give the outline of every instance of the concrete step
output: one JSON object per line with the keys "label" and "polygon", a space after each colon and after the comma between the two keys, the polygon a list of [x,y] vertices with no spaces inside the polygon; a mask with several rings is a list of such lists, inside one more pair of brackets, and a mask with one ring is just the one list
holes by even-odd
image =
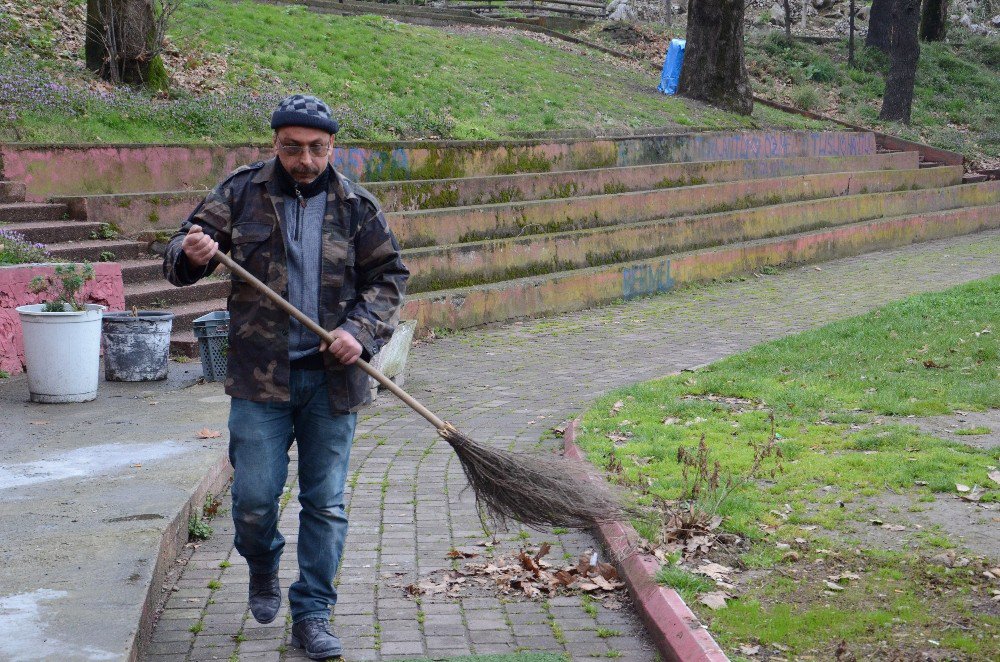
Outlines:
{"label": "concrete step", "polygon": [[15,202],[0,204],[0,223],[40,222],[45,221],[62,220],[68,216],[68,208],[65,204],[51,203],[40,203]]}
{"label": "concrete step", "polygon": [[877,191],[917,188],[933,188],[960,184],[963,168],[956,166],[922,170],[889,170],[846,173],[831,173],[719,183],[658,190],[503,204],[387,214],[387,219],[400,243],[406,247],[419,247],[587,228],[650,220],[680,215],[756,207],[790,201],[833,197]]}
{"label": "concrete step", "polygon": [[174,323],[173,328],[175,332],[182,331],[190,331],[194,320],[210,312],[227,309],[226,297],[216,297],[216,298],[190,302],[180,305],[171,306],[170,310],[175,313]]}
{"label": "concrete step", "polygon": [[172,332],[170,340],[170,354],[176,356],[184,356],[192,358],[199,358],[199,353],[198,342],[191,330],[177,332],[177,331]]}
{"label": "concrete step", "polygon": [[739,243],[641,260],[522,278],[485,285],[417,294],[408,298],[401,318],[417,320],[419,329],[442,328],[459,329],[526,316],[541,316],[602,305],[624,298],[667,292],[679,284],[724,278],[743,273],[759,272],[763,268],[827,260],[1000,227],[1000,204],[989,205],[879,219],[774,238]]}
{"label": "concrete step", "polygon": [[690,185],[819,173],[865,171],[887,169],[917,169],[918,155],[915,151],[884,154],[844,157],[812,157],[670,163],[571,171],[396,182],[373,182],[364,186],[377,196],[385,211],[407,211],[508,202],[539,200],[680,187]]}
{"label": "concrete step", "polygon": [[[364,184],[380,201],[384,210],[388,212],[466,206],[493,203],[549,199],[676,187],[688,185],[819,173],[918,169],[917,152],[896,152],[872,155],[837,157],[805,157],[656,164],[553,172],[405,181],[369,182]],[[152,230],[172,230],[185,220],[207,191],[201,189],[192,191],[106,194],[61,198],[56,200],[68,204],[74,217],[116,224],[129,237]]]}
{"label": "concrete step", "polygon": [[[336,143],[330,161],[349,178],[361,181],[420,180],[536,172],[547,172],[674,162],[767,159],[812,156],[859,156],[876,154],[876,138],[871,132],[750,130],[610,137],[591,139],[562,139],[483,141],[422,141],[383,143]],[[121,192],[198,189],[213,186],[237,166],[273,156],[273,147],[266,144],[250,145],[98,145],[67,149],[39,149],[35,146],[0,145],[5,170],[11,178],[31,171],[32,180],[26,195],[31,199],[81,195],[96,191]],[[110,159],[127,167],[98,169],[92,166]]]}
{"label": "concrete step", "polygon": [[8,181],[0,180],[0,203],[19,203],[24,201],[26,192],[25,186],[22,182],[14,181]]}
{"label": "concrete step", "polygon": [[135,306],[144,309],[168,308],[179,305],[227,296],[230,290],[230,283],[228,279],[206,278],[192,285],[183,287],[177,287],[164,280],[155,280],[125,285],[124,289],[125,301],[128,308]]}
{"label": "concrete step", "polygon": [[81,240],[83,241],[67,242],[51,245],[47,247],[51,255],[61,260],[78,262],[89,261],[93,262],[106,261],[120,261],[137,259],[141,257],[146,257],[147,244],[128,240]]}
{"label": "concrete step", "polygon": [[27,239],[33,242],[52,244],[67,241],[79,241],[97,238],[96,233],[100,231],[102,224],[82,221],[61,220],[57,221],[41,221],[14,223],[3,226],[7,229],[19,232]]}
{"label": "concrete step", "polygon": [[525,276],[634,260],[704,247],[799,233],[820,228],[853,223],[870,219],[1000,203],[1000,181],[940,188],[847,196],[831,204],[829,198],[704,215],[697,215],[549,234],[406,250],[403,257],[412,274],[407,290],[410,294],[501,281]]}
{"label": "concrete step", "polygon": [[161,281],[166,282],[163,277],[162,262],[161,258],[158,257],[154,258],[122,261],[121,265],[124,284],[134,284],[146,281]]}

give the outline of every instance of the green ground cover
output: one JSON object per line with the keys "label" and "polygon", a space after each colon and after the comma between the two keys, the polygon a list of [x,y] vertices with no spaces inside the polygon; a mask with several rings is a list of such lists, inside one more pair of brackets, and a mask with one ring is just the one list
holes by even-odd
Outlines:
{"label": "green ground cover", "polygon": [[956,25],[950,43],[922,43],[916,79],[911,126],[878,121],[889,59],[878,50],[858,48],[856,68],[848,67],[845,41],[819,45],[796,41],[787,42],[779,31],[747,40],[747,63],[757,93],[804,108],[957,152],[995,168],[1000,166],[1000,40],[964,32]]}
{"label": "green ground cover", "polygon": [[[291,91],[309,90],[335,106],[343,127],[341,138],[372,140],[437,137],[461,139],[507,138],[529,132],[576,128],[598,130],[645,127],[742,128],[761,126],[813,126],[804,118],[762,109],[749,119],[655,92],[658,77],[652,72],[592,51],[547,44],[516,33],[453,31],[402,24],[379,17],[344,17],[312,13],[301,7],[215,0],[193,0],[180,6],[168,36],[179,54],[167,62],[185,78],[211,65],[220,72],[203,86],[216,92],[194,94],[176,86],[165,100],[142,92],[103,89],[82,68],[82,1],[72,1],[73,15],[55,0],[13,0],[0,9],[0,112],[11,121],[0,123],[0,139],[36,142],[177,142],[265,140],[268,136],[266,120],[277,99]],[[75,35],[74,52],[60,50],[68,32]]]}
{"label": "green ground cover", "polygon": [[[714,612],[690,599],[706,591],[705,577],[690,575],[691,559],[661,570],[661,582],[678,588],[724,647],[737,654],[739,645],[785,646],[794,654],[829,659],[842,638],[856,654],[877,657],[893,652],[877,648],[886,640],[908,656],[930,648],[965,659],[993,659],[1000,656],[1000,610],[990,594],[1000,586],[981,572],[997,565],[999,549],[989,558],[965,551],[953,527],[885,529],[874,514],[884,498],[899,497],[888,512],[917,512],[958,497],[957,484],[986,488],[980,502],[996,504],[1000,491],[987,472],[1000,464],[1000,449],[983,450],[925,435],[910,417],[999,408],[997,330],[1000,325],[1000,276],[937,293],[915,296],[863,315],[762,345],[699,370],[619,390],[598,401],[583,417],[580,443],[592,461],[647,502],[679,499],[683,483],[677,448],[697,446],[701,437],[725,474],[745,472],[753,459],[751,444],[770,438],[773,412],[775,444],[781,449],[783,471],[769,476],[770,460],[761,476],[726,500],[717,513],[724,518],[719,529],[740,544],[719,544],[708,556],[746,575],[729,607]],[[973,559],[967,567],[949,567],[932,559],[950,548]],[[662,533],[660,521],[636,521],[638,531],[655,542]],[[889,545],[875,533],[905,540],[905,546]],[[859,577],[834,579],[837,589],[823,583],[846,572]]]}

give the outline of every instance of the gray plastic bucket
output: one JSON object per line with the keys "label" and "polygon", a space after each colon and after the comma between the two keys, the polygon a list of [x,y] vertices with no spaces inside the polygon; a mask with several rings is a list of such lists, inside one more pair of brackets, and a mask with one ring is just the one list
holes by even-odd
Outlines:
{"label": "gray plastic bucket", "polygon": [[137,317],[128,312],[117,312],[105,313],[102,324],[105,368],[105,380],[110,381],[138,382],[162,380],[166,378],[169,358],[170,336],[174,314],[169,312],[151,311],[138,311]]}

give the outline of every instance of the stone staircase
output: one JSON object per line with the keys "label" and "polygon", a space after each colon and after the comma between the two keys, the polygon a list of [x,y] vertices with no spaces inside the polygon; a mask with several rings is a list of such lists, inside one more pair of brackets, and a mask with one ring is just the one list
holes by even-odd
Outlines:
{"label": "stone staircase", "polygon": [[[460,177],[372,182],[365,185],[380,198],[413,274],[403,318],[416,319],[420,328],[461,328],[520,317],[551,314],[669,290],[680,283],[724,277],[799,262],[821,260],[1000,226],[1000,182],[964,183],[961,166],[927,166],[915,152],[876,152],[874,141],[849,134],[807,141],[791,131],[785,148],[762,151],[716,140],[671,138],[672,149],[659,149],[655,138],[619,143],[617,153],[590,159],[587,144],[535,152],[564,155],[546,161],[481,151]],[[192,355],[198,351],[190,326],[195,317],[223,308],[230,284],[224,274],[177,289],[162,280],[154,233],[146,232],[144,240],[109,238],[108,223],[126,223],[125,211],[140,217],[166,199],[156,227],[172,231],[203,194],[203,190],[58,198],[56,202],[25,202],[25,188],[15,182],[0,182],[0,221],[34,240],[49,244],[52,255],[69,260],[116,260],[122,264],[127,307],[171,309],[175,314],[173,349]]]}

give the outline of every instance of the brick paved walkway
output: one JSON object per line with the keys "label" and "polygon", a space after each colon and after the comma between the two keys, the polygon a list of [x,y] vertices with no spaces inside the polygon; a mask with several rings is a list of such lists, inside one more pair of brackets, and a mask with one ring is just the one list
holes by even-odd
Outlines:
{"label": "brick paved walkway", "polygon": [[[544,430],[585,408],[589,402],[611,388],[709,362],[762,341],[820,325],[914,293],[944,289],[955,284],[1000,273],[1000,233],[993,232],[789,270],[744,281],[693,288],[668,295],[545,319],[462,333],[414,348],[406,388],[434,411],[481,441],[524,448],[536,445]],[[351,462],[350,531],[341,575],[334,627],[343,639],[348,661],[522,651],[568,652],[574,660],[601,657],[648,661],[656,658],[636,618],[628,610],[584,609],[579,598],[504,602],[494,597],[410,601],[399,586],[435,569],[450,567],[447,550],[485,538],[459,467],[448,447],[425,422],[386,395],[362,419]],[[283,616],[270,626],[259,626],[245,614],[247,568],[231,546],[231,521],[221,516],[213,522],[217,533],[192,555],[154,634],[149,660],[259,660],[304,659],[298,651],[287,647],[288,633]],[[282,571],[284,588],[296,573],[295,557],[297,501],[290,500],[280,522],[288,540]],[[532,539],[553,541],[552,558],[578,554],[594,543],[586,534],[531,533]],[[502,536],[514,550],[520,542],[514,534]],[[189,631],[197,622],[202,624],[197,635]]]}

